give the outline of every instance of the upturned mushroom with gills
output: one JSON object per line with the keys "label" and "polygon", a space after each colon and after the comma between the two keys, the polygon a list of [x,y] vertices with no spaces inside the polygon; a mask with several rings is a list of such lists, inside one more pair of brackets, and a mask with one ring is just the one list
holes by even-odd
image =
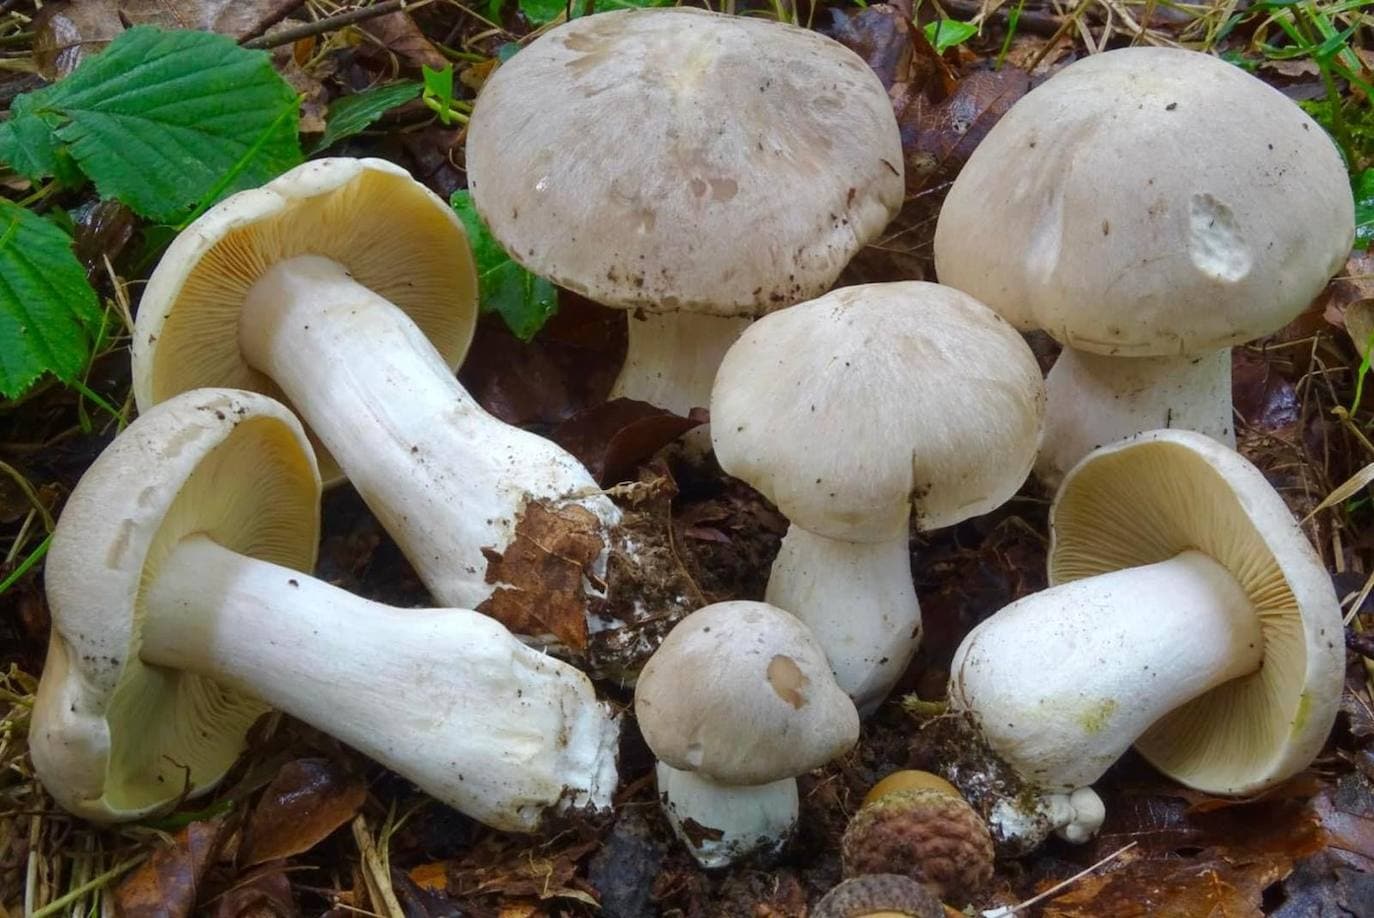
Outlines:
{"label": "upturned mushroom with gills", "polygon": [[493,233],[515,260],[534,272],[607,306],[629,310],[627,357],[611,395],[645,401],[680,414],[708,404],[714,373],[725,351],[754,317],[825,292],[858,249],[875,240],[905,199],[900,131],[884,86],[862,58],[831,38],[791,25],[682,7],[608,12],[578,18],[543,34],[494,72],[480,91],[468,128],[467,163],[474,203]]}
{"label": "upturned mushroom with gills", "polygon": [[677,836],[704,868],[725,867],[753,852],[776,852],[792,834],[799,808],[796,777],[837,757],[858,742],[859,718],[852,703],[835,683],[822,650],[805,626],[790,614],[764,603],[738,601],[713,604],[694,612],[677,624],[644,668],[635,691],[635,715],[648,746],[658,759],[657,782],[663,808]]}
{"label": "upturned mushroom with gills", "polygon": [[[227,386],[258,391],[286,401],[308,426],[329,484],[347,476],[441,604],[490,612],[523,631],[581,652],[594,631],[607,643],[608,669],[630,668],[653,647],[640,647],[633,625],[634,602],[620,603],[618,619],[591,608],[606,597],[607,563],[612,552],[634,552],[619,530],[623,515],[576,458],[544,438],[499,421],[480,407],[453,375],[474,334],[477,289],[473,258],[460,221],[448,206],[395,165],[376,159],[331,158],[308,162],[261,188],[239,192],[209,210],[175,239],[148,282],[137,316],[133,347],[134,392],[141,411],[196,386]],[[551,599],[540,584],[521,584],[499,560],[513,546],[546,545],[565,538],[563,591]],[[576,605],[572,613],[518,626],[521,609]]]}
{"label": "upturned mushroom with gills", "polygon": [[939,529],[991,511],[1012,497],[1029,473],[1038,446],[1044,407],[1044,389],[1036,359],[1019,334],[992,310],[960,291],[927,282],[851,286],[765,317],[751,326],[727,354],[716,380],[711,405],[713,444],[721,467],[771,499],[791,523],[771,572],[765,599],[804,621],[822,645],[839,682],[865,715],[876,709],[906,668],[920,641],[921,618],[912,576],[908,529]]}
{"label": "upturned mushroom with gills", "polygon": [[1329,136],[1287,96],[1232,64],[1199,52],[1159,47],[1130,47],[1089,56],[1064,68],[1015,103],[975,149],[943,203],[933,243],[938,279],[982,299],[1022,330],[1041,328],[1065,346],[1047,381],[1049,397],[1044,446],[1035,473],[1051,488],[1091,449],[1149,429],[1193,429],[1234,447],[1230,347],[1276,332],[1302,312],[1346,261],[1354,239],[1354,203],[1343,159]]}
{"label": "upturned mushroom with gills", "polygon": [[[1132,745],[1164,775],[1190,788],[1223,795],[1249,794],[1271,787],[1307,767],[1319,752],[1335,717],[1343,686],[1345,654],[1339,605],[1328,574],[1283,501],[1257,469],[1237,453],[1196,431],[1152,431],[1093,452],[1067,475],[1051,509],[1050,587],[1002,609],[969,632],[951,662],[950,705],[971,714],[992,749],[1031,783],[1052,794],[1071,792],[1082,804],[1092,785]],[[1070,824],[1060,833],[1072,841],[1084,841],[1096,827]],[[1083,809],[1100,825],[1104,814],[1100,803]]]}
{"label": "upturned mushroom with gills", "polygon": [[53,631],[28,734],[35,770],[54,799],[70,812],[100,823],[142,818],[209,791],[237,759],[251,724],[272,707],[287,712],[353,746],[455,808],[499,830],[534,831],[550,813],[570,808],[606,808],[616,783],[617,721],[582,672],[526,646],[492,618],[462,609],[400,609],[365,600],[310,576],[318,544],[320,482],[313,454],[300,423],[284,406],[257,393],[203,388],[169,399],[138,418],[96,459],[74,490],[56,526],[45,574]]}

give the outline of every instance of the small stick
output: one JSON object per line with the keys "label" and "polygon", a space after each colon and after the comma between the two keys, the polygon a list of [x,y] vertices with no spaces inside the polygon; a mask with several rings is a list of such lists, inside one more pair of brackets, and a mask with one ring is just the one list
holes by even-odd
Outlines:
{"label": "small stick", "polygon": [[1050,897],[1055,896],[1066,887],[1080,880],[1136,846],[1138,842],[1133,841],[1076,874],[1064,880],[1032,898],[1013,906],[1002,907],[982,912],[983,918],[1009,918],[1019,912]]}
{"label": "small stick", "polygon": [[395,12],[412,10],[428,5],[434,0],[385,0],[372,6],[357,8],[332,16],[245,41],[241,46],[252,49],[268,49],[292,43],[298,40],[315,36],[349,25],[365,21]]}

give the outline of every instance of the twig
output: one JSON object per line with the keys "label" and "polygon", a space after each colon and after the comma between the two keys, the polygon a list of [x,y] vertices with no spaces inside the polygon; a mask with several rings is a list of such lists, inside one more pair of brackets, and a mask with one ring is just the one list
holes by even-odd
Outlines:
{"label": "twig", "polygon": [[329,17],[248,40],[242,43],[244,47],[252,49],[269,49],[328,32],[346,26],[396,12],[417,9],[430,4],[434,0],[385,0],[372,6],[357,8]]}
{"label": "twig", "polygon": [[[1048,37],[1056,34],[1062,25],[1060,17],[1052,14],[1027,10],[1023,10],[1017,20],[1017,28],[1030,33]],[[981,13],[984,5],[980,0],[942,0],[942,5],[951,11],[959,13],[961,17],[970,18]],[[1011,11],[1004,6],[991,12],[987,19],[1005,23],[1009,20]]]}

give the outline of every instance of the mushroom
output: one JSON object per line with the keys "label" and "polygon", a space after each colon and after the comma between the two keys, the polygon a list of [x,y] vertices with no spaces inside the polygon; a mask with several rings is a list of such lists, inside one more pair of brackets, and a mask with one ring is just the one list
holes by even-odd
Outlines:
{"label": "mushroom", "polygon": [[468,128],[467,161],[473,201],[494,235],[524,267],[607,306],[631,310],[628,354],[612,395],[646,401],[681,414],[707,403],[716,367],[727,348],[754,316],[819,294],[829,287],[852,256],[894,217],[904,198],[903,161],[899,131],[887,93],[865,61],[837,42],[804,28],[687,8],[610,11],[576,19],[543,34],[495,72],[481,90]]}
{"label": "mushroom", "polygon": [[713,443],[721,468],[764,493],[792,522],[771,572],[766,600],[796,615],[816,634],[842,687],[866,715],[876,708],[902,673],[920,641],[920,612],[912,580],[908,536],[910,517],[921,531],[947,526],[993,510],[1014,494],[1029,472],[1038,443],[1045,394],[1037,364],[1024,340],[993,311],[957,290],[929,283],[905,282],[846,287],[769,316],[752,325],[728,353],[717,376],[711,405]]}
{"label": "mushroom", "polygon": [[933,892],[922,884],[906,876],[893,874],[871,874],[846,880],[832,889],[819,901],[811,912],[811,918],[945,918],[947,912]]}
{"label": "mushroom", "polygon": [[866,795],[862,806],[850,821],[841,840],[845,876],[877,874],[905,874],[929,886],[942,900],[968,903],[993,876],[994,844],[984,820],[950,783],[934,775],[918,771],[900,771],[886,777]]}
{"label": "mushroom", "polygon": [[254,390],[288,401],[321,447],[326,480],[337,481],[342,470],[407,556],[432,594],[443,604],[484,611],[505,578],[490,576],[487,552],[500,556],[515,540],[523,514],[534,504],[579,510],[577,518],[600,547],[592,550],[585,590],[597,593],[611,547],[629,551],[615,532],[621,516],[584,467],[558,445],[489,416],[453,377],[470,341],[475,321],[475,270],[463,228],[452,210],[400,168],[382,160],[335,158],[308,162],[259,189],[237,193],[206,212],[173,242],[150,279],[139,310],[133,345],[134,391],[141,411],[196,386],[221,385]]}
{"label": "mushroom", "polygon": [[92,464],[69,499],[54,535],[44,578],[54,627],[29,733],[35,771],[58,803],[79,816],[103,823],[139,818],[211,789],[235,760],[254,721],[271,707],[285,711],[357,748],[450,805],[497,829],[533,831],[547,812],[572,806],[607,807],[616,781],[617,723],[581,672],[523,645],[496,621],[472,611],[397,609],[365,600],[309,576],[317,548],[320,483],[313,454],[300,424],[285,407],[261,395],[236,390],[200,389],[167,400],[135,420]]}
{"label": "mushroom", "polygon": [[[1072,793],[1069,802],[1100,824],[1103,808],[1086,806],[1089,787],[1131,744],[1162,773],[1187,786],[1210,793],[1240,795],[1271,787],[1307,766],[1318,753],[1333,722],[1343,684],[1344,654],[1339,606],[1327,573],[1284,503],[1256,468],[1233,451],[1196,431],[1152,431],[1093,452],[1067,475],[1051,509],[1052,543],[1048,560],[1050,588],[1009,605],[973,629],[953,656],[949,689],[951,707],[972,713],[992,749],[1029,781],[1052,793]],[[1081,842],[1097,827],[1068,825],[1059,834]]]}
{"label": "mushroom", "polygon": [[645,740],[658,759],[657,781],[665,812],[676,834],[704,868],[723,867],[755,850],[777,850],[788,838],[799,814],[796,776],[822,765],[851,748],[858,739],[858,717],[853,705],[833,680],[823,652],[804,624],[787,613],[761,602],[734,601],[706,606],[680,621],[643,668],[635,692],[635,713]]}
{"label": "mushroom", "polygon": [[1144,430],[1174,427],[1196,430],[1234,447],[1229,347],[1279,330],[1303,310],[1344,263],[1354,239],[1353,199],[1338,149],[1320,127],[1287,97],[1237,67],[1204,54],[1172,48],[1134,47],[1097,54],[1066,67],[1017,102],[979,144],[951,188],[939,217],[934,243],[938,279],[983,300],[1021,329],[1042,328],[1066,347],[1048,377],[1049,409],[1037,475],[1051,487],[1091,449]]}

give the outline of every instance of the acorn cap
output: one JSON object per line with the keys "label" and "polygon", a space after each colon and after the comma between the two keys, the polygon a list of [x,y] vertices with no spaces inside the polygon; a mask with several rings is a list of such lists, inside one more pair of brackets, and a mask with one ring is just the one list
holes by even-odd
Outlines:
{"label": "acorn cap", "polygon": [[904,535],[910,514],[923,531],[943,527],[991,511],[1013,495],[1028,476],[1038,447],[1044,411],[1044,388],[1037,362],[1021,336],[995,312],[959,290],[930,283],[904,282],[846,287],[765,317],[748,328],[727,354],[716,377],[711,402],[711,438],[722,469],[764,493],[795,525],[827,538],[853,542],[885,541]]}
{"label": "acorn cap", "polygon": [[831,761],[858,742],[858,714],[850,698],[836,685],[826,657],[807,627],[788,613],[762,602],[735,601],[710,605],[691,614],[676,625],[642,670],[635,691],[635,712],[645,740],[657,758],[682,771],[692,771],[723,785],[759,785],[794,777]]}
{"label": "acorn cap", "polygon": [[811,912],[811,918],[945,918],[946,911],[934,893],[924,885],[906,876],[890,874],[875,874],[848,879],[836,886],[817,903]]}
{"label": "acorn cap", "polygon": [[73,491],[58,522],[46,563],[45,582],[53,622],[49,649],[28,738],[36,771],[51,795],[67,810],[98,823],[136,818],[181,799],[186,787],[207,791],[238,758],[250,725],[269,708],[258,700],[188,672],[147,665],[139,658],[142,592],[172,547],[190,534],[205,535],[226,549],[305,572],[313,568],[318,543],[320,484],[314,460],[300,423],[284,406],[254,392],[198,388],[148,409],[99,455]]}
{"label": "acorn cap", "polygon": [[939,279],[981,299],[1022,329],[1042,328],[1069,347],[1104,355],[1151,356],[1194,354],[1242,343],[1275,332],[1302,311],[1345,262],[1354,238],[1354,202],[1343,161],[1332,139],[1288,97],[1237,67],[1209,55],[1174,48],[1131,47],[1088,56],[1064,68],[1018,101],[977,146],[944,200],[933,245]]}
{"label": "acorn cap", "polygon": [[1161,772],[1188,786],[1211,793],[1242,794],[1269,787],[1306,767],[1320,750],[1332,726],[1343,687],[1345,656],[1340,608],[1328,573],[1284,502],[1252,463],[1210,438],[1190,431],[1163,430],[1146,433],[1090,454],[1066,476],[1051,511],[1052,543],[1047,564],[1051,586],[1167,560],[1187,550],[1198,550],[1228,570],[1249,600],[1264,635],[1263,662],[1253,674],[1230,680],[1163,716],[1134,746]]}
{"label": "acorn cap", "polygon": [[[132,345],[134,395],[141,412],[180,392],[207,385],[258,391],[289,404],[276,383],[244,362],[239,343],[240,310],[254,284],[273,265],[299,255],[319,255],[341,264],[355,280],[404,311],[417,324],[451,368],[460,364],[474,335],[477,312],[477,274],[466,234],[453,209],[399,167],[381,159],[323,158],[302,164],[262,187],[236,193],[208,210],[171,243],[149,280],[140,303]],[[320,469],[327,484],[343,477],[332,457],[320,451]]]}
{"label": "acorn cap", "polygon": [[963,798],[940,789],[919,788],[890,792],[863,806],[850,821],[842,840],[843,863],[846,876],[901,872],[929,886],[940,898],[956,904],[968,903],[993,874],[994,846],[985,822]]}
{"label": "acorn cap", "polygon": [[514,259],[537,274],[608,306],[751,317],[817,295],[829,287],[852,256],[885,227],[905,199],[900,133],[886,91],[867,63],[841,44],[810,30],[777,22],[683,8],[614,11],[581,17],[548,31],[505,63],[485,82],[468,126],[467,167],[474,202],[493,233]]}

